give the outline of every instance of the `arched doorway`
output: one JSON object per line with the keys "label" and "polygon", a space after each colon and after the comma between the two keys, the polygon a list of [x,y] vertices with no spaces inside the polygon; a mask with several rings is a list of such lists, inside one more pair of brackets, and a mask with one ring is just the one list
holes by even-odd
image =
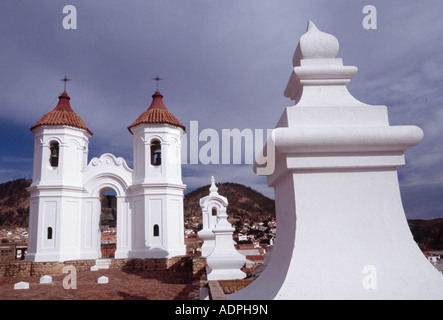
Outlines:
{"label": "arched doorway", "polygon": [[131,247],[132,233],[132,223],[130,211],[131,209],[127,194],[127,186],[122,179],[115,175],[107,175],[95,176],[85,185],[90,195],[85,200],[85,210],[84,214],[85,218],[85,244],[94,254],[96,258],[107,257],[122,258],[126,258]]}
{"label": "arched doorway", "polygon": [[[115,258],[127,258],[129,253],[132,248],[132,219],[130,201],[131,197],[129,187],[132,183],[132,169],[130,169],[122,158],[117,158],[111,154],[105,154],[97,158],[92,159],[84,172],[84,187],[88,195],[84,197],[85,206],[84,217],[84,226],[85,234],[84,238],[85,250],[89,250],[92,256],[98,257],[114,255]],[[112,242],[115,242],[115,252],[102,252],[101,247],[102,235],[107,234],[101,230],[104,226],[115,227],[116,235]],[[102,218],[106,218],[104,223]]]}
{"label": "arched doorway", "polygon": [[100,192],[100,203],[101,203],[99,224],[100,236],[100,250],[102,258],[114,258],[117,247],[117,194],[115,190],[111,188],[103,188]]}

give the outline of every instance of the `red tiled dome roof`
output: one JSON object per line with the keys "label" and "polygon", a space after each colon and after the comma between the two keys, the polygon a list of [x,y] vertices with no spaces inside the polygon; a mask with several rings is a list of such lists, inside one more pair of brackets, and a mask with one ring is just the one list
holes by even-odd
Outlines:
{"label": "red tiled dome roof", "polygon": [[37,127],[43,125],[65,125],[87,130],[92,136],[92,132],[88,128],[82,119],[73,111],[69,102],[70,98],[66,92],[63,92],[59,97],[59,101],[57,105],[53,110],[42,117],[34,126],[30,128],[32,130]]}
{"label": "red tiled dome roof", "polygon": [[157,90],[152,97],[153,99],[151,104],[149,108],[143,113],[139,116],[137,120],[128,127],[132,134],[131,128],[136,126],[142,123],[157,124],[164,123],[179,127],[185,130],[185,126],[179,122],[169,110],[165,107],[163,100],[163,95]]}

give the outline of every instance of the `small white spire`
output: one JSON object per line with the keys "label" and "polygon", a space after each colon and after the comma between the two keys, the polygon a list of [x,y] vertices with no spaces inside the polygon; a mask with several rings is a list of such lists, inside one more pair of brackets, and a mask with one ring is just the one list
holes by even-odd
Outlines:
{"label": "small white spire", "polygon": [[316,30],[317,28],[314,23],[310,20],[308,22],[307,31],[308,31],[315,28]]}
{"label": "small white spire", "polygon": [[215,179],[213,175],[211,178],[211,186],[209,190],[211,195],[216,194],[218,194],[218,189],[215,184]]}

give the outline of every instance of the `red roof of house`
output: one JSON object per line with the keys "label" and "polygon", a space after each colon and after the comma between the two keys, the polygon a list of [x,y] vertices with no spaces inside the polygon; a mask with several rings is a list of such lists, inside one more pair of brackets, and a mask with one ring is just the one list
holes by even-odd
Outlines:
{"label": "red roof of house", "polygon": [[145,112],[140,115],[136,121],[131,124],[128,128],[132,134],[131,128],[143,123],[154,124],[159,124],[164,123],[179,127],[185,130],[185,126],[178,121],[174,116],[166,107],[163,101],[163,95],[157,90],[152,97],[153,99],[151,104],[149,108]]}
{"label": "red roof of house", "polygon": [[69,102],[70,98],[66,92],[63,92],[59,97],[59,101],[56,107],[50,112],[44,115],[34,126],[30,128],[32,130],[37,127],[43,125],[66,125],[83,129],[88,131],[92,136],[92,132],[88,128],[82,119],[73,111]]}

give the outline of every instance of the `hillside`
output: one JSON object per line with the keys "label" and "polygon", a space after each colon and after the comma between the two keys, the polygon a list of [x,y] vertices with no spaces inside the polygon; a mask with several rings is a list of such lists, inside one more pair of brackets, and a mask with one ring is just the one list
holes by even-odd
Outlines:
{"label": "hillside", "polygon": [[418,243],[422,250],[443,249],[443,218],[437,218],[439,219],[427,220],[408,220],[409,225],[415,241]]}
{"label": "hillside", "polygon": [[29,194],[25,189],[30,186],[31,180],[19,179],[0,184],[0,227],[4,228],[13,227],[28,227],[29,215]]}
{"label": "hillside", "polygon": [[[228,208],[229,221],[236,226],[242,225],[245,223],[271,221],[275,216],[275,207],[274,200],[268,198],[249,187],[240,184],[227,182],[217,184],[219,194],[228,198],[229,205]],[[26,189],[32,181],[23,179],[19,179],[0,184],[0,228],[28,227],[29,213],[29,194]],[[415,241],[419,244],[422,249],[438,249],[443,250],[443,218],[429,220],[408,220],[409,225]],[[201,209],[199,203],[200,199],[208,195],[210,186],[206,185],[185,195],[184,204],[184,209],[185,221],[187,225],[191,225],[195,227],[201,224]]]}
{"label": "hillside", "polygon": [[[246,186],[234,183],[217,184],[219,193],[228,198],[229,203],[228,212],[230,218],[235,220],[256,221],[271,220],[274,215],[274,201]],[[0,227],[27,227],[29,215],[29,193],[25,190],[31,184],[30,180],[20,179],[0,184]],[[209,184],[185,195],[184,204],[185,220],[195,218],[201,218],[201,209],[199,204],[200,198],[209,194]]]}
{"label": "hillside", "polygon": [[[269,221],[275,218],[275,205],[273,200],[250,188],[240,184],[227,182],[225,183],[217,183],[218,193],[228,199],[228,204],[227,213],[229,217],[229,221],[234,224],[237,222],[242,223]],[[210,194],[209,193],[210,185],[206,185],[195,190],[185,195],[184,203],[185,221],[193,221],[201,224],[202,211],[200,205],[200,199]]]}

